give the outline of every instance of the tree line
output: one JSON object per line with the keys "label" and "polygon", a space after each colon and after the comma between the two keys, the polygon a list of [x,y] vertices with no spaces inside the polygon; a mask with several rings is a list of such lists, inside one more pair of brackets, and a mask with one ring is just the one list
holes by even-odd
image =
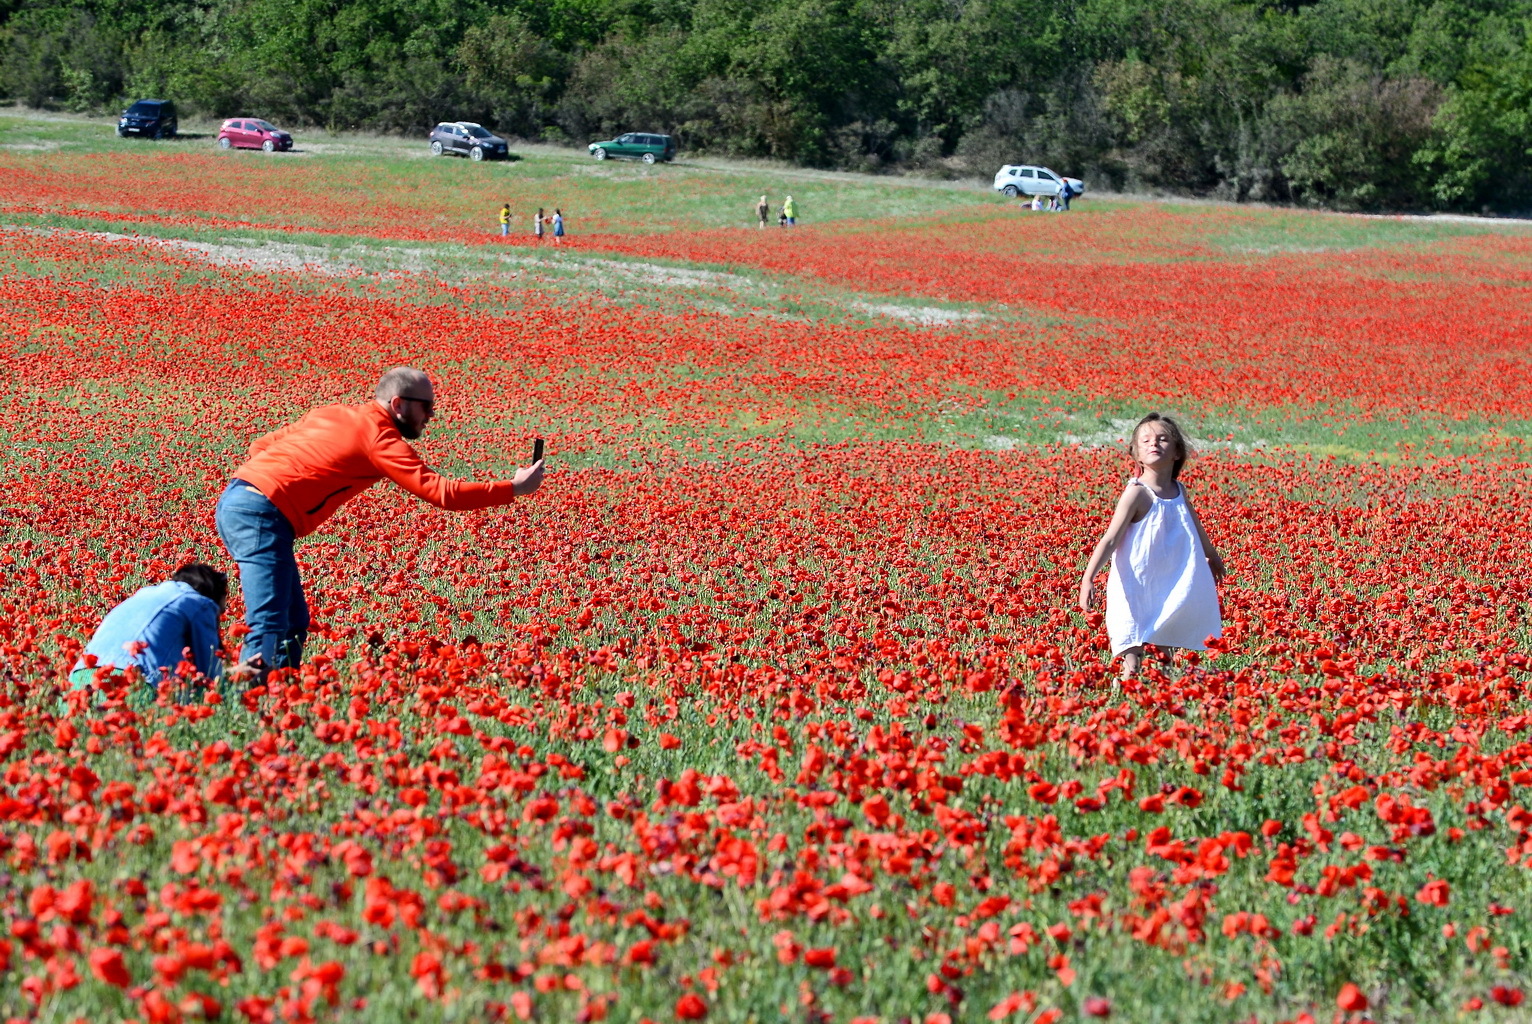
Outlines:
{"label": "tree line", "polygon": [[439,120],[473,119],[518,138],[584,143],[625,130],[669,132],[685,151],[779,158],[813,166],[990,177],[1002,163],[1042,163],[1100,186],[1358,209],[1526,210],[1532,207],[1532,0],[636,0],[0,0],[0,97],[31,105],[97,112],[145,95],[173,99],[187,114],[260,116],[289,125],[422,132]]}

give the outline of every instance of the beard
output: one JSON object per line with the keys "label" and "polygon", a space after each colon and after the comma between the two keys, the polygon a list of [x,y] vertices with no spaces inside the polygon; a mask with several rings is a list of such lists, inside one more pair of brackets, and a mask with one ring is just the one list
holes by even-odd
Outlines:
{"label": "beard", "polygon": [[408,440],[415,440],[420,438],[423,432],[423,428],[411,426],[398,416],[393,416],[392,419],[394,424],[404,438]]}

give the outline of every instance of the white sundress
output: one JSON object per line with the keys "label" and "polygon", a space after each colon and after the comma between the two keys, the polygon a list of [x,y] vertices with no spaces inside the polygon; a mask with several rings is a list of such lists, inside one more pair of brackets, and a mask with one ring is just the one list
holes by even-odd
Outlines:
{"label": "white sundress", "polygon": [[1106,596],[1106,623],[1114,656],[1144,643],[1204,651],[1208,637],[1221,637],[1221,619],[1216,586],[1181,486],[1175,498],[1163,500],[1139,480],[1132,480],[1150,494],[1152,505],[1141,520],[1129,525],[1125,536],[1113,552]]}

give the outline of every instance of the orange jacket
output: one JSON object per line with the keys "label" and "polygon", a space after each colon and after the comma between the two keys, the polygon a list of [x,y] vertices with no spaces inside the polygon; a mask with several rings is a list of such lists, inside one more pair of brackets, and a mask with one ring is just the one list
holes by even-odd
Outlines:
{"label": "orange jacket", "polygon": [[247,461],[233,475],[261,491],[287,517],[297,537],[307,536],[338,510],[343,503],[385,477],[429,503],[448,510],[472,510],[507,504],[516,498],[512,481],[482,483],[445,478],[428,467],[401,435],[386,408],[371,402],[361,405],[333,405],[313,409],[295,423],[260,438],[251,444]]}

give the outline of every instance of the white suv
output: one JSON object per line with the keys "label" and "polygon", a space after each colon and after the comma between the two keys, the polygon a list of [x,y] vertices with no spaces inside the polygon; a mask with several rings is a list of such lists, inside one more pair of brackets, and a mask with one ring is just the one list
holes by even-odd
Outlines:
{"label": "white suv", "polygon": [[1053,196],[1059,193],[1062,183],[1068,183],[1072,195],[1079,196],[1085,191],[1085,183],[1080,179],[1064,177],[1045,167],[1030,165],[1005,165],[996,174],[993,185],[994,189],[1010,197],[1021,195],[1040,195]]}

